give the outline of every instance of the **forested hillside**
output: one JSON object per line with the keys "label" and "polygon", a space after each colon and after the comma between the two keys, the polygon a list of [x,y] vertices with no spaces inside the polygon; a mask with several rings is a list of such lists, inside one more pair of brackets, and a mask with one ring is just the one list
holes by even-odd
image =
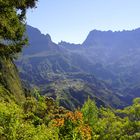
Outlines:
{"label": "forested hillside", "polygon": [[[17,0],[13,1],[9,0],[0,0],[0,140],[140,140],[140,98],[132,99],[135,97],[139,97],[139,79],[130,81],[124,80],[124,83],[117,83],[116,79],[120,81],[128,75],[132,76],[133,74],[130,68],[131,63],[125,63],[125,68],[128,68],[128,73],[122,69],[117,71],[118,73],[114,74],[112,69],[115,65],[111,58],[109,70],[106,65],[97,59],[90,60],[96,56],[91,54],[85,55],[86,51],[91,52],[92,46],[87,47],[85,42],[81,45],[77,45],[64,42],[58,44],[52,43],[50,36],[41,34],[39,30],[26,26],[26,11],[30,8],[35,8],[37,0]],[[131,61],[138,74],[137,68],[134,61]],[[135,55],[139,49],[138,49],[134,51]],[[122,77],[118,78],[118,77],[121,73]],[[30,46],[27,48],[22,48],[26,46]],[[103,56],[105,61],[106,61],[106,57]],[[110,66],[113,62],[113,67]],[[135,42],[137,44],[136,39]]]}
{"label": "forested hillside", "polygon": [[[76,106],[81,106],[88,96],[97,100],[98,100],[97,105],[105,105],[120,108],[131,104],[133,99],[140,96],[139,85],[140,81],[139,76],[140,75],[139,68],[140,68],[139,61],[140,60],[139,53],[140,50],[139,43],[140,30],[138,29],[131,31],[114,32],[110,31],[105,32],[94,30],[90,32],[86,40],[81,44],[73,44],[61,41],[59,44],[55,44],[51,39],[50,35],[44,35],[37,29],[27,25],[27,33],[29,37],[30,42],[28,48],[24,48],[20,59],[16,63],[19,68],[21,78],[27,83],[29,82],[31,87],[36,86],[40,88],[42,94],[45,94],[54,98],[60,99],[60,104],[65,105],[65,107],[72,108]],[[78,85],[81,85],[80,89]],[[64,96],[61,98],[62,94]]]}
{"label": "forested hillside", "polygon": [[94,101],[89,98],[82,107],[83,108],[76,109],[72,112],[62,107],[59,107],[55,101],[51,98],[40,96],[36,90],[32,92],[32,96],[26,98],[26,100],[19,105],[12,100],[5,97],[10,93],[2,87],[0,87],[0,95],[5,94],[4,101],[1,97],[0,108],[0,140],[16,140],[20,139],[25,140],[74,140],[116,140],[114,139],[123,140],[127,139],[132,140],[140,140],[140,98],[133,100],[133,105],[126,108],[122,110],[113,110],[109,108],[97,108]]}

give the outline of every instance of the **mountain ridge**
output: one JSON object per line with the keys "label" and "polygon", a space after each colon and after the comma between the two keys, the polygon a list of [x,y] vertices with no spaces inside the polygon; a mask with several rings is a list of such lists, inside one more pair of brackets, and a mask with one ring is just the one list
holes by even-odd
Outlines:
{"label": "mountain ridge", "polygon": [[[45,87],[47,86],[55,89],[57,87],[52,84],[56,82],[60,83],[64,83],[66,84],[60,84],[59,89],[63,93],[63,96],[68,98],[67,93],[71,98],[75,94],[73,99],[77,102],[63,100],[59,101],[66,106],[70,105],[75,106],[79,99],[86,100],[88,96],[99,98],[114,107],[122,107],[131,104],[132,99],[139,96],[138,91],[140,86],[133,86],[140,83],[139,75],[140,76],[139,68],[140,68],[139,62],[140,60],[139,54],[140,50],[139,46],[140,42],[139,40],[140,29],[130,32],[127,38],[127,31],[123,33],[126,35],[122,35],[122,32],[117,33],[111,32],[111,34],[115,34],[115,40],[112,35],[106,36],[108,32],[104,32],[103,35],[99,35],[103,33],[101,31],[96,37],[90,34],[90,39],[85,41],[88,43],[78,44],[68,43],[63,41],[58,44],[54,43],[50,38],[43,35],[38,30],[34,32],[34,28],[29,26],[30,30],[26,29],[28,34],[30,42],[29,41],[30,46],[24,49],[21,57],[16,63],[19,68],[21,77],[24,81],[29,82],[32,86],[36,86],[41,87],[43,94],[52,96],[57,98],[58,93],[54,92],[50,94],[48,90]],[[76,79],[79,83],[84,84],[86,88],[79,92],[78,85],[80,84],[74,86],[75,90],[73,89],[71,90],[68,85],[75,81]],[[97,85],[95,89],[92,89],[92,87],[97,82],[93,81],[88,81],[88,85],[85,77],[90,77],[94,76],[99,83],[106,83],[104,88],[102,84],[100,85],[100,89]],[[80,77],[77,77],[77,73],[81,73]],[[134,41],[134,33],[137,36]],[[63,86],[68,88],[63,90]],[[85,89],[91,92],[84,91]],[[70,73],[73,76],[69,76]],[[83,83],[80,83],[82,79]],[[135,87],[131,89],[129,87]],[[111,101],[113,99],[114,103]],[[68,81],[66,83],[64,81]],[[129,40],[129,42],[126,41]]]}
{"label": "mountain ridge", "polygon": [[[108,29],[110,30],[104,30],[94,29],[88,32],[90,33],[87,34],[87,38],[91,33],[97,32],[106,33],[115,33],[130,32],[135,32],[140,31],[140,27],[136,27],[138,28],[130,29],[126,29],[118,30],[114,30]],[[52,41],[51,36],[49,33],[45,34],[43,33],[37,28],[30,25],[27,25],[26,28],[27,31],[29,28],[29,27],[35,30],[38,30],[38,32],[41,32],[39,33],[45,36],[49,36],[50,40],[53,42],[58,45],[62,43],[66,43],[76,45],[82,45],[85,41],[86,39],[86,37],[84,41],[83,39],[83,42],[79,43],[75,43],[63,40],[61,40],[61,41],[57,43],[53,41]]]}

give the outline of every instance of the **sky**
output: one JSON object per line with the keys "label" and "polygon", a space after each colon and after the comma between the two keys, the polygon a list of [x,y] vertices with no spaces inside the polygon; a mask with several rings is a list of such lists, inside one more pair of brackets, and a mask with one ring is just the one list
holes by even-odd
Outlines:
{"label": "sky", "polygon": [[39,29],[43,34],[50,34],[52,40],[56,43],[60,42],[61,40],[73,43],[81,43],[85,40],[87,36],[90,31],[95,29],[104,31],[109,30],[115,31],[122,30],[131,30],[140,27],[140,0],[40,0],[37,4],[37,8],[36,9],[28,10],[27,15],[27,24],[28,24]]}

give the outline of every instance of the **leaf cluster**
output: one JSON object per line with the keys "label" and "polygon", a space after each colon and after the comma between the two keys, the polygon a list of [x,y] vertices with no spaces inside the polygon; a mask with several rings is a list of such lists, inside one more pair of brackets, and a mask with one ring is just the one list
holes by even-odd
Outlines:
{"label": "leaf cluster", "polygon": [[[89,99],[87,100],[81,109],[80,108],[73,111],[68,110],[62,107],[57,105],[57,104],[52,98],[40,96],[36,89],[33,94],[35,98],[33,96],[27,97],[25,101],[19,105],[11,97],[7,100],[1,99],[0,106],[0,140],[16,140],[20,139],[25,140],[55,140],[53,139],[60,140],[119,140],[127,140],[125,139],[134,140],[140,140],[140,98],[135,99],[133,105],[120,110],[115,110],[108,108],[103,108],[105,107],[98,108],[93,100]],[[0,93],[3,94],[7,91],[2,87],[0,87]]]}
{"label": "leaf cluster", "polygon": [[26,44],[27,44],[27,38],[25,34],[26,9],[35,7],[37,0],[13,0],[15,1],[7,0],[0,0],[0,51],[1,55],[9,55],[14,54],[21,51],[22,47]]}

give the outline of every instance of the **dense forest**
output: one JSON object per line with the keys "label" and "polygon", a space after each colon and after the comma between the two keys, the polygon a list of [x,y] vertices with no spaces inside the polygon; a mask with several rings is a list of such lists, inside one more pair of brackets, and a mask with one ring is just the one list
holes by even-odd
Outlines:
{"label": "dense forest", "polygon": [[5,89],[1,85],[0,90],[1,99],[0,108],[0,139],[3,140],[56,140],[92,140],[90,139],[97,140],[140,140],[140,99],[138,98],[133,101],[133,105],[125,108],[121,110],[115,110],[111,108],[106,108],[102,107],[98,108],[93,100],[89,99],[85,102],[82,108],[78,108],[73,111],[68,110],[61,106],[58,106],[56,102],[51,98],[40,96],[37,90],[32,91],[31,95],[26,98],[26,100],[19,104],[15,101],[13,96]]}
{"label": "dense forest", "polygon": [[[100,96],[95,96],[96,94],[100,94],[103,96],[107,94],[111,94],[115,99],[119,99],[117,95],[112,95],[111,89],[109,85],[105,82],[101,80],[98,81],[93,75],[77,73],[76,75],[70,74],[70,73],[66,75],[66,81],[63,80],[58,83],[52,83],[44,90],[44,94],[39,92],[38,87],[29,88],[24,82],[22,82],[19,76],[17,67],[14,63],[17,57],[17,53],[21,52],[23,46],[27,45],[27,37],[25,33],[26,27],[26,10],[29,8],[35,8],[37,0],[17,0],[13,1],[9,0],[0,0],[0,140],[70,140],[140,140],[140,98],[135,98],[132,105],[125,107],[122,109],[114,109],[116,104],[110,103],[110,105],[106,104],[109,98],[102,98],[100,101]],[[82,105],[78,103],[68,107],[61,106],[59,101],[47,96],[46,92],[48,89],[50,94],[58,86],[63,88],[58,92],[64,92],[65,87],[62,86],[64,82],[67,87],[69,83],[73,84],[74,89],[78,90],[82,88],[85,89],[85,84],[81,79],[87,80],[86,87],[88,90],[87,96],[85,91],[86,99],[82,101]],[[94,96],[91,96],[90,92],[94,91]],[[74,67],[71,69],[77,71]],[[66,96],[66,93],[60,96]],[[41,86],[40,82],[38,86]],[[64,66],[67,68],[68,65]],[[68,95],[67,99],[70,97]],[[38,79],[34,78],[36,80]]]}

